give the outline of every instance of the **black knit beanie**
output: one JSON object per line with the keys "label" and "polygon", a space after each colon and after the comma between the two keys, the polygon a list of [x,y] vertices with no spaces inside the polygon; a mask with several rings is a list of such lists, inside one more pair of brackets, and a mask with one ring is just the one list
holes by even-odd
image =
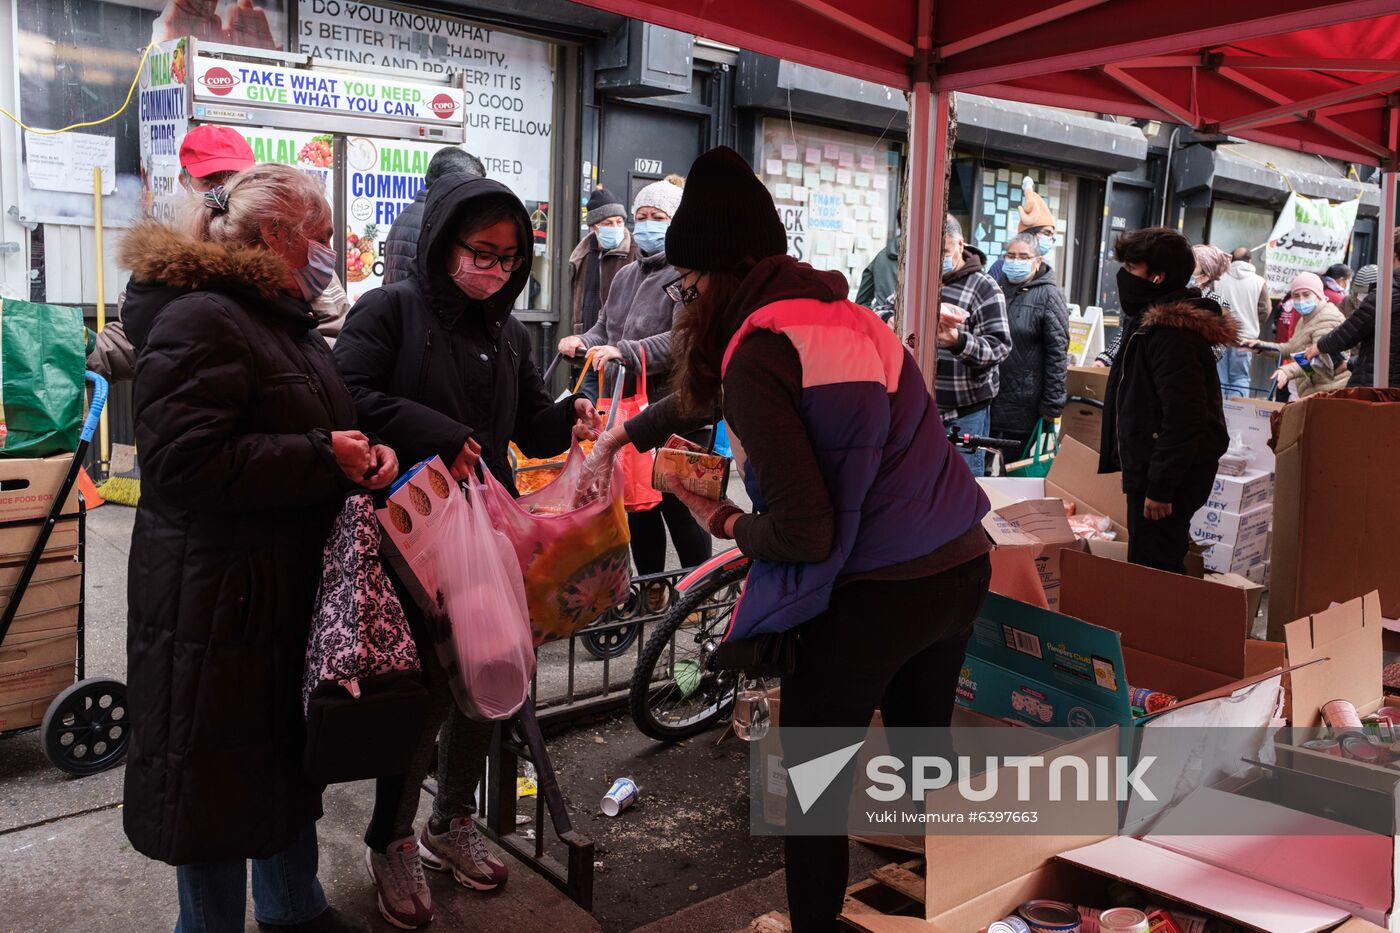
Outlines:
{"label": "black knit beanie", "polygon": [[625,208],[618,198],[600,186],[594,188],[587,203],[586,222],[591,225],[613,217],[625,217]]}
{"label": "black knit beanie", "polygon": [[770,194],[744,159],[730,147],[718,147],[700,155],[687,174],[684,194],[667,232],[666,259],[671,266],[700,271],[716,271],[732,269],[745,259],[759,260],[787,252],[787,236]]}

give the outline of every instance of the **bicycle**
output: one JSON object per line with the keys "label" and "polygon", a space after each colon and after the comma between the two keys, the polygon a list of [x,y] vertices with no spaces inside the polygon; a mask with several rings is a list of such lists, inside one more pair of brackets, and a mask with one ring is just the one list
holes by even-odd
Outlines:
{"label": "bicycle", "polygon": [[[736,547],[717,555],[688,574],[676,586],[677,601],[655,625],[644,644],[630,685],[629,706],[633,721],[644,735],[661,742],[676,742],[707,731],[730,714],[742,672],[716,669],[711,662],[715,651],[727,635],[751,560]],[[947,425],[949,439],[954,445],[970,449],[1018,446],[1018,441],[959,433],[956,424]]]}

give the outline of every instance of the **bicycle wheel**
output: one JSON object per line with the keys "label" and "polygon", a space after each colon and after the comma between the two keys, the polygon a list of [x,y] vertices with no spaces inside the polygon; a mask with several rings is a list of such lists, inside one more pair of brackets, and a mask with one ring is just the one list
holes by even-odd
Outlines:
{"label": "bicycle wheel", "polygon": [[632,716],[641,733],[659,741],[674,742],[708,730],[730,712],[739,675],[736,671],[716,671],[709,662],[727,630],[733,607],[732,594],[724,592],[735,587],[747,575],[747,562],[721,569],[691,588],[657,624],[645,643],[634,672],[629,698]]}

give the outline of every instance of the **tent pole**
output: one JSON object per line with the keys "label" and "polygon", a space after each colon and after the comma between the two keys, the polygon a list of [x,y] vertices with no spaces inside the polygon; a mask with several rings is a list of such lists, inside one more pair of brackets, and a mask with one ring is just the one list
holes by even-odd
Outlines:
{"label": "tent pole", "polygon": [[1392,317],[1393,276],[1395,264],[1394,231],[1396,224],[1397,175],[1395,162],[1390,161],[1383,175],[1378,252],[1378,274],[1376,298],[1376,321],[1374,358],[1374,385],[1379,388],[1389,387],[1391,335],[1393,322]]}
{"label": "tent pole", "polygon": [[936,375],[937,353],[936,333],[941,273],[942,231],[946,200],[943,182],[949,157],[947,128],[950,102],[949,93],[935,93],[928,81],[918,81],[912,90],[910,101],[910,172],[907,225],[904,232],[906,256],[901,308],[905,334],[916,338],[916,355],[927,384],[932,388]]}

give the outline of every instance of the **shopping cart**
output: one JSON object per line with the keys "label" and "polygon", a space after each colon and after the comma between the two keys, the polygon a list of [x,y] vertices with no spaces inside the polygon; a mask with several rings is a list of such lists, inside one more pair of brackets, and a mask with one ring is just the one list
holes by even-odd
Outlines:
{"label": "shopping cart", "polygon": [[[20,613],[26,592],[34,579],[56,527],[66,516],[62,513],[96,430],[109,391],[105,379],[89,371],[85,376],[93,385],[93,397],[80,434],[78,446],[46,517],[5,523],[9,527],[38,526],[38,534],[0,615],[0,679],[28,678],[30,682],[70,667],[76,679],[50,702],[39,726],[46,756],[58,768],[72,775],[90,775],[116,766],[127,753],[130,721],[125,684],[110,678],[85,676],[85,620],[83,591],[86,511],[80,494],[78,498],[76,567],[77,587],[75,656],[54,658],[32,647],[38,645],[49,649],[65,647],[68,634],[7,646],[4,641],[17,621],[38,613]],[[38,659],[34,664],[25,663],[27,656]],[[28,726],[11,732],[25,731],[36,727]]]}

